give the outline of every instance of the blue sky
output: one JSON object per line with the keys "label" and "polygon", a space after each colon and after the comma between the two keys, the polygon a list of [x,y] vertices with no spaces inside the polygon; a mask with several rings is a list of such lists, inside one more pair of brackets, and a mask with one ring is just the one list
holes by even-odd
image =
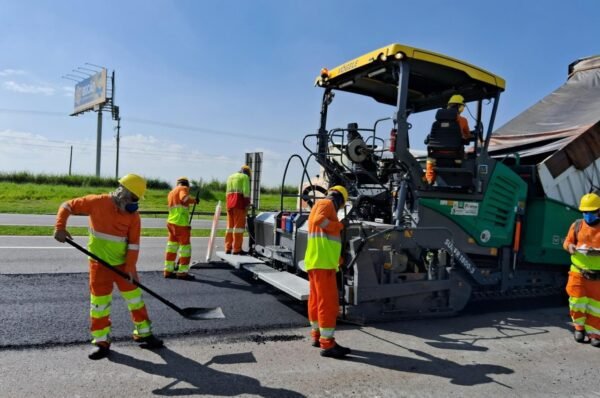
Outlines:
{"label": "blue sky", "polygon": [[[548,1],[371,1],[249,1],[107,1],[92,3],[69,1],[0,1],[0,171],[68,172],[69,148],[73,146],[73,173],[95,174],[96,114],[91,112],[72,118],[74,83],[61,77],[87,62],[108,67],[116,73],[116,102],[122,115],[120,173],[133,172],[170,181],[181,175],[207,180],[224,178],[241,166],[245,152],[262,151],[264,155],[263,185],[278,186],[289,154],[307,155],[301,144],[303,135],[317,131],[321,93],[312,83],[322,67],[332,67],[389,43],[400,43],[439,52],[472,63],[506,78],[508,88],[501,98],[496,128],[513,118],[566,81],[568,64],[578,58],[600,53],[600,3],[596,0]],[[343,113],[332,117],[338,128],[349,122],[371,123],[379,117],[391,116],[392,107],[350,100]],[[115,175],[115,153],[114,124],[107,115],[104,119],[101,175]],[[429,126],[424,122],[414,122],[415,135],[420,137]],[[421,138],[415,140],[416,147],[423,147]],[[287,182],[297,182],[293,174]]]}

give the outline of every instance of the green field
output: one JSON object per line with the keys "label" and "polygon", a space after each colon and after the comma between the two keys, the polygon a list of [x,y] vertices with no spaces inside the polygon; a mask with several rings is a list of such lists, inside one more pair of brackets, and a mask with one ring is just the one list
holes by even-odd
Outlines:
{"label": "green field", "polygon": [[[0,173],[0,213],[41,214],[56,214],[60,204],[67,200],[89,194],[99,194],[111,192],[117,184],[115,179],[84,176],[75,176],[32,174],[26,172],[10,173]],[[192,194],[196,192],[196,187],[200,187],[200,202],[196,207],[196,218],[211,219],[218,201],[222,203],[222,219],[225,214],[224,204],[225,196],[225,184],[218,181],[212,181],[208,183],[199,180],[193,181]],[[148,180],[148,189],[144,198],[140,203],[140,211],[143,217],[166,217],[167,205],[167,196],[170,190],[168,183],[158,180]],[[35,236],[52,236],[54,227],[0,225],[0,235]],[[260,207],[259,211],[271,211],[280,209],[280,196],[275,188],[261,188]],[[167,228],[142,228],[142,236],[153,237],[167,237]],[[68,230],[74,236],[87,236],[87,228],[73,227]],[[295,209],[296,197],[284,197],[284,205],[285,209]],[[207,229],[192,229],[192,237],[206,237],[211,232]],[[286,193],[293,192],[294,187],[286,187]],[[217,236],[224,236],[224,230],[219,230]]]}
{"label": "green field", "polygon": [[[61,203],[69,199],[90,194],[97,194],[110,192],[113,188],[109,187],[79,186],[58,185],[31,183],[0,182],[0,213],[43,214],[55,214]],[[144,199],[140,203],[140,211],[167,211],[166,200],[169,189],[148,189]],[[205,192],[202,196],[212,198],[208,200],[201,200],[195,212],[213,213],[218,200],[224,205],[225,192]],[[278,210],[280,206],[280,194],[262,193],[260,199],[260,211]],[[284,204],[286,209],[295,209],[296,198],[285,197]]]}

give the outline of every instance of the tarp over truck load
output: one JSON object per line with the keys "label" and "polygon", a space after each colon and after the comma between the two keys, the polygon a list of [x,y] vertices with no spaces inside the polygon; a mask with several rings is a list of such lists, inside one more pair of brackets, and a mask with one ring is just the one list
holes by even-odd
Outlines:
{"label": "tarp over truck load", "polygon": [[518,154],[522,165],[535,165],[537,169],[537,176],[546,196],[577,208],[580,197],[591,190],[600,188],[600,55],[578,60],[569,65],[569,74],[566,83],[534,105],[492,133],[488,152],[495,157],[502,157],[508,154]]}

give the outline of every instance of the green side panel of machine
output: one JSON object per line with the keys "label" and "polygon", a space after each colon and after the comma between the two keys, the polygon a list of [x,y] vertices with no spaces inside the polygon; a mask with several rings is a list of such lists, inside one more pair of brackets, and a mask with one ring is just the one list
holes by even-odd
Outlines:
{"label": "green side panel of machine", "polygon": [[522,247],[524,260],[528,262],[542,264],[552,264],[561,265],[570,264],[570,256],[562,247],[570,226],[576,219],[581,218],[581,214],[578,210],[558,201],[547,198],[536,198],[528,200],[524,221],[522,239]]}
{"label": "green side panel of machine", "polygon": [[527,184],[509,168],[501,163],[496,163],[482,201],[470,200],[461,201],[429,198],[420,199],[419,204],[438,212],[452,220],[474,239],[478,245],[485,247],[497,247],[512,245],[517,207],[525,204],[527,197]]}

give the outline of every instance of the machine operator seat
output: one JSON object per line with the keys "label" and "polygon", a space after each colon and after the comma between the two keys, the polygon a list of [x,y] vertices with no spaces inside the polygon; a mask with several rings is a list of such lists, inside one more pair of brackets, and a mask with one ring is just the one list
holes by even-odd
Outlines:
{"label": "machine operator seat", "polygon": [[437,175],[441,177],[448,185],[455,186],[466,186],[471,184],[472,173],[467,170],[463,173],[461,169],[465,158],[464,143],[461,132],[460,126],[457,120],[458,113],[457,109],[439,109],[436,113],[436,120],[432,125],[431,131],[425,141],[427,148],[428,157],[435,159],[435,168]]}

